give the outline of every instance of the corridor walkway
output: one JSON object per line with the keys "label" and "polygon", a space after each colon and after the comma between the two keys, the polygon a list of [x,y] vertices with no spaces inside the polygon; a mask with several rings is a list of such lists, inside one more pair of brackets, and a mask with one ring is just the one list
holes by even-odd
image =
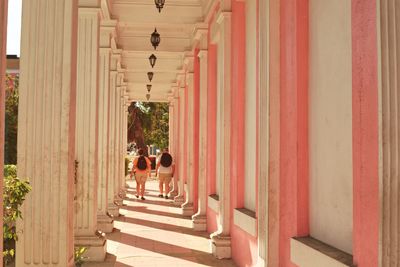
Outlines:
{"label": "corridor walkway", "polygon": [[83,266],[107,266],[124,267],[128,266],[141,267],[200,267],[204,266],[221,267],[237,266],[230,260],[218,260],[212,256],[207,233],[200,233],[196,232],[191,229],[191,218],[180,215],[180,208],[174,206],[172,200],[168,200],[158,197],[158,185],[157,181],[150,181],[147,183],[146,198],[145,202],[135,198],[135,186],[133,182],[128,182],[129,186],[127,197],[124,202],[125,206],[120,211],[122,215],[115,222],[115,229],[113,233],[108,235],[108,243],[107,250],[109,254],[106,264],[87,264]]}

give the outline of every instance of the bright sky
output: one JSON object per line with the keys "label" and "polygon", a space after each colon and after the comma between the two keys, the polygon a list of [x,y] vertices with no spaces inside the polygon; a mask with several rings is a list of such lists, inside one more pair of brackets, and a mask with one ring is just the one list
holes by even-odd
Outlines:
{"label": "bright sky", "polygon": [[21,24],[21,18],[22,0],[9,0],[8,3],[8,19],[7,42],[7,54],[10,55],[20,55],[20,46]]}

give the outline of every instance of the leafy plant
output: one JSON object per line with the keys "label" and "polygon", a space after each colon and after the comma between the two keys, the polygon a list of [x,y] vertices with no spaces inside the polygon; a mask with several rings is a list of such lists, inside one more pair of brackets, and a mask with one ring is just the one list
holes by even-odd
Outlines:
{"label": "leafy plant", "polygon": [[157,147],[162,149],[168,147],[169,135],[169,107],[168,103],[155,103],[133,102],[129,108],[128,127],[128,142],[134,141],[138,146],[140,148],[144,148],[146,152],[146,145],[154,145]]}
{"label": "leafy plant", "polygon": [[79,267],[83,264],[84,260],[86,257],[83,256],[85,252],[86,252],[88,248],[86,247],[75,247],[74,256],[75,267]]}
{"label": "leafy plant", "polygon": [[24,200],[26,195],[31,191],[31,187],[28,181],[24,181],[18,178],[16,174],[16,166],[12,165],[5,165],[4,170],[5,178],[4,176],[3,209],[3,243],[4,241],[3,258],[4,264],[7,264],[12,261],[15,255],[15,243],[18,239],[16,228],[16,223],[17,219],[22,219],[22,213],[20,208]]}
{"label": "leafy plant", "polygon": [[125,176],[128,175],[128,167],[131,160],[129,157],[125,157]]}
{"label": "leafy plant", "polygon": [[18,119],[18,112],[19,90],[18,91],[19,83],[19,74],[6,74],[6,88],[5,111],[5,131],[4,156],[4,160],[5,164],[16,164],[17,160],[17,141]]}

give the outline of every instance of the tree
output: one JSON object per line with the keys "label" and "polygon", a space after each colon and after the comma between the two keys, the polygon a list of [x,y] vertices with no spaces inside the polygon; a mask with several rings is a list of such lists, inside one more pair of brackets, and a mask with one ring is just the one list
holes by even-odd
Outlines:
{"label": "tree", "polygon": [[5,112],[5,143],[4,147],[5,151],[4,158],[5,164],[17,164],[17,142],[18,120],[18,102],[19,96],[18,92],[19,86],[19,74],[6,74],[6,89]]}
{"label": "tree", "polygon": [[128,142],[136,142],[138,148],[146,148],[146,145],[154,145],[159,148],[163,148],[168,147],[169,135],[169,107],[168,103],[153,103],[133,102],[129,109]]}

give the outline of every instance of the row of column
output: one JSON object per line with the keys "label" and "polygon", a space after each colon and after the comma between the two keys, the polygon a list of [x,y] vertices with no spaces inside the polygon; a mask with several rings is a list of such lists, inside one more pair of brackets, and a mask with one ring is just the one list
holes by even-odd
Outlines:
{"label": "row of column", "polygon": [[[182,208],[182,214],[186,216],[192,216],[193,229],[197,231],[206,231],[207,194],[206,187],[207,165],[208,152],[207,147],[208,125],[207,119],[209,110],[208,101],[208,53],[207,49],[208,43],[208,30],[200,28],[196,29],[194,54],[191,53],[185,56],[185,73],[179,78],[178,85],[172,89],[173,93],[169,99],[170,105],[170,151],[174,156],[176,164],[176,168],[171,195],[174,196],[174,203]],[[225,242],[224,246],[230,246],[230,244]],[[194,68],[194,64],[198,64],[198,68]]]}
{"label": "row of column", "polygon": [[24,220],[18,222],[17,227],[20,234],[17,244],[16,266],[74,266],[73,247],[88,247],[86,257],[91,261],[103,261],[106,254],[106,233],[113,231],[113,218],[119,215],[119,209],[125,189],[125,157],[127,134],[127,110],[128,102],[124,80],[124,70],[120,68],[121,51],[114,48],[116,22],[102,16],[101,8],[97,1],[87,7],[76,7],[76,1],[65,0],[24,1],[22,24],[20,94],[18,144],[18,176],[29,179],[32,189],[25,202],[22,209]]}

